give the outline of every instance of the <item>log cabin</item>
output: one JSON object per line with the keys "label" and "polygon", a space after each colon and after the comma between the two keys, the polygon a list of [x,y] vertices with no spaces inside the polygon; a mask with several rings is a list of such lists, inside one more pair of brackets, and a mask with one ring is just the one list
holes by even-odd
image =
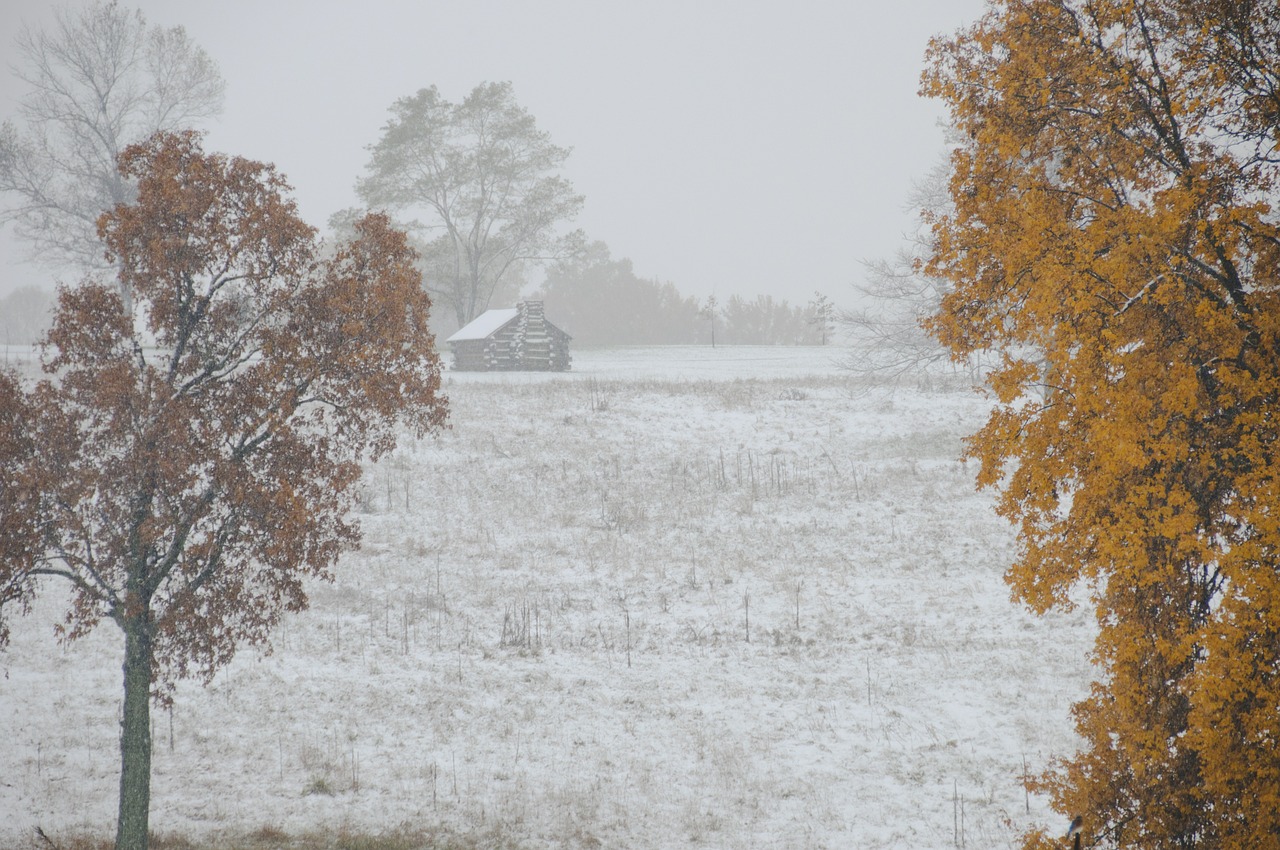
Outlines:
{"label": "log cabin", "polygon": [[453,353],[455,371],[565,371],[570,370],[569,335],[545,319],[542,301],[522,301],[515,307],[488,310],[447,338]]}

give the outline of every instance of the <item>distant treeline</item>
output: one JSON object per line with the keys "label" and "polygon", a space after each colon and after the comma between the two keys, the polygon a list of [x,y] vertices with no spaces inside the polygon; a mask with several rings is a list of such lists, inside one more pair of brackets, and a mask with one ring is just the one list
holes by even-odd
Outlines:
{"label": "distant treeline", "polygon": [[596,242],[578,257],[551,268],[541,289],[531,297],[543,299],[549,319],[572,336],[576,346],[695,344],[778,345],[824,345],[830,335],[832,315],[828,300],[821,296],[803,307],[762,295],[750,300],[734,295],[721,306],[713,298],[702,304],[693,296],[683,296],[672,283],[637,278],[629,259],[613,259],[604,243]]}
{"label": "distant treeline", "polygon": [[[732,345],[823,345],[830,339],[834,310],[825,296],[819,295],[803,306],[765,296],[748,299],[735,295],[721,305],[713,298],[703,302],[680,293],[672,283],[637,278],[629,259],[612,259],[607,246],[597,241],[575,258],[552,267],[540,288],[527,297],[544,300],[548,319],[572,336],[574,346],[723,344]],[[0,344],[28,344],[36,341],[47,329],[55,300],[53,292],[26,286],[0,299]],[[433,324],[440,341],[457,329],[451,312],[435,306]],[[499,296],[505,302],[490,305],[496,307],[513,306],[518,296],[514,290]]]}

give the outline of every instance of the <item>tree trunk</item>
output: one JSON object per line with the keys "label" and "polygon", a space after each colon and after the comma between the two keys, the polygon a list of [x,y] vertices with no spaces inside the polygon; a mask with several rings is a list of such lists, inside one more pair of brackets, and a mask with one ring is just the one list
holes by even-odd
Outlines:
{"label": "tree trunk", "polygon": [[121,766],[118,823],[115,850],[146,850],[148,841],[151,763],[152,747],[150,723],[150,697],[152,673],[152,641],[146,615],[124,620],[125,643],[123,716],[121,726]]}

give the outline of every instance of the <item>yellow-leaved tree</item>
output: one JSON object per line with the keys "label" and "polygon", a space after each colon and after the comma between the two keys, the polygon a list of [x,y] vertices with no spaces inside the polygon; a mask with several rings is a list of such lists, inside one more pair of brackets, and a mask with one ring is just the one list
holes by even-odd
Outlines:
{"label": "yellow-leaved tree", "polygon": [[[1280,7],[1274,0],[1009,0],[991,3],[979,23],[931,45],[921,91],[944,102],[961,140],[952,156],[951,208],[931,220],[937,245],[925,269],[951,287],[928,328],[959,357],[986,350],[1003,352],[989,381],[999,403],[967,449],[981,461],[980,484],[999,489],[999,510],[1018,528],[1020,548],[1006,576],[1016,599],[1041,612],[1085,597],[1097,613],[1096,683],[1073,711],[1082,748],[1056,762],[1036,784],[1064,815],[1084,815],[1086,848],[1280,848],[1280,465],[1277,461],[1280,385]],[[1057,846],[1038,833],[1026,836],[1026,846]]]}

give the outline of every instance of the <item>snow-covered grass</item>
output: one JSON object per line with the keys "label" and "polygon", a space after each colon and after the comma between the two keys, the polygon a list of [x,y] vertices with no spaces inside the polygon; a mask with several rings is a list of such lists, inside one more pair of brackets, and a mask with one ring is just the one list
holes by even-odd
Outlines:
{"label": "snow-covered grass", "polygon": [[[207,688],[183,684],[173,713],[156,712],[152,828],[197,837],[278,829],[288,833],[446,829],[484,846],[674,848],[1006,848],[1028,823],[1058,823],[1043,801],[1025,796],[1019,777],[1074,746],[1067,707],[1085,691],[1092,629],[1084,611],[1035,619],[1010,603],[1001,575],[1012,555],[1012,535],[958,458],[961,438],[982,422],[987,402],[969,390],[855,387],[834,349],[673,348],[577,352],[572,373],[527,375],[448,374],[453,428],[436,439],[407,443],[369,472],[362,501],[365,546],[342,559],[333,584],[312,586],[312,609],[283,623],[268,658],[245,652]],[[120,640],[110,626],[67,648],[51,637],[64,589],[51,584],[32,616],[15,622],[13,646],[0,660],[0,843],[15,845],[39,825],[49,834],[111,835],[116,797]]]}

